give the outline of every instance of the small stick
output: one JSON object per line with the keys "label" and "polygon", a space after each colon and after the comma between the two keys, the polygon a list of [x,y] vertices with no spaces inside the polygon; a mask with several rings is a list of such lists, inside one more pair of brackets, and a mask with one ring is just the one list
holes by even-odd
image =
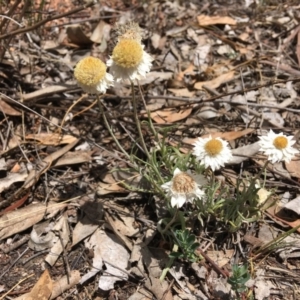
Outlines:
{"label": "small stick", "polygon": [[228,278],[229,276],[229,275],[228,271],[223,270],[210,258],[209,258],[199,247],[196,251],[200,253],[205,259],[207,261],[208,261],[216,272],[221,274],[224,278]]}

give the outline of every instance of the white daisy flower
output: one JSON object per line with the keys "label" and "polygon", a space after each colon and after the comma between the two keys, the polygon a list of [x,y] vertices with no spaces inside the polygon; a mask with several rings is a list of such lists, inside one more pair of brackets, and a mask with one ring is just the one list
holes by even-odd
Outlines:
{"label": "white daisy flower", "polygon": [[295,155],[299,153],[299,151],[291,146],[295,145],[295,140],[292,140],[294,136],[287,136],[282,133],[277,134],[270,130],[268,134],[264,136],[259,137],[260,151],[264,152],[265,155],[268,156],[268,160],[274,163],[282,161],[289,162]]}
{"label": "white daisy flower", "polygon": [[94,94],[105,93],[109,86],[113,86],[113,75],[106,73],[106,66],[100,59],[93,57],[86,57],[79,61],[76,66],[74,71],[74,75],[76,79],[78,84],[85,92]]}
{"label": "white daisy flower", "polygon": [[163,189],[167,191],[167,195],[171,197],[171,206],[180,208],[187,202],[192,202],[196,198],[203,198],[205,194],[200,188],[200,181],[204,182],[203,177],[198,175],[199,176],[193,176],[190,174],[183,172],[182,173],[177,167],[174,172],[173,177],[171,181],[166,183],[161,186]]}
{"label": "white daisy flower", "polygon": [[137,24],[131,23],[122,28],[119,30],[121,35],[118,38],[118,42],[114,49],[111,57],[107,62],[107,66],[110,67],[110,72],[114,77],[117,82],[128,79],[132,80],[139,79],[146,76],[146,74],[150,71],[152,64],[153,59],[149,54],[144,51],[144,45],[141,44],[141,38],[140,29]]}
{"label": "white daisy flower", "polygon": [[193,153],[200,162],[206,168],[210,167],[214,171],[224,166],[224,164],[228,162],[232,157],[231,151],[228,146],[228,142],[223,140],[220,138],[213,138],[210,136],[207,138],[198,138],[194,145]]}

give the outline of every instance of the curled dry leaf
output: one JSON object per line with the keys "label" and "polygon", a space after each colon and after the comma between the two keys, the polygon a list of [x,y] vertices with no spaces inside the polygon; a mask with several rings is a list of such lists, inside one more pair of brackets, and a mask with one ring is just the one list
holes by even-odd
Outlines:
{"label": "curled dry leaf", "polygon": [[[176,283],[180,288],[182,292],[180,295],[182,296],[182,299],[196,300],[198,299],[205,300],[209,300],[201,291],[199,288],[199,294],[197,290],[193,291],[196,293],[191,294],[191,292],[188,286],[190,286],[185,273],[183,270],[184,269],[182,265],[178,264],[177,263],[176,267],[171,268],[169,271]],[[182,280],[182,278],[184,278],[187,280]],[[166,281],[162,282],[165,283],[165,282]]]}
{"label": "curled dry leaf", "polygon": [[290,201],[286,204],[285,203],[284,208],[290,210],[294,212],[300,216],[300,196],[299,196],[294,199]]}
{"label": "curled dry leaf", "polygon": [[[290,258],[293,258],[300,257],[300,238],[298,233],[293,233],[291,234],[285,238],[284,243],[291,246],[287,247],[278,248],[277,253],[279,253],[279,257],[284,261],[285,261]],[[298,276],[297,273],[293,273],[293,269],[292,267],[291,274],[293,276]]]}
{"label": "curled dry leaf", "polygon": [[21,136],[17,135],[14,134],[9,140],[8,144],[7,146],[3,152],[0,152],[0,155],[2,155],[7,152],[11,149],[12,149],[19,146],[21,142],[22,139]]}
{"label": "curled dry leaf", "polygon": [[[109,40],[110,38],[111,25],[101,20],[95,28],[92,34],[91,35],[90,40],[94,42],[95,43],[99,43],[99,44]],[[106,50],[102,48],[101,50]]]}
{"label": "curled dry leaf", "polygon": [[49,231],[49,221],[39,223],[33,226],[32,230],[30,234],[30,239],[28,243],[29,248],[35,251],[41,251],[52,247],[53,245],[55,235],[54,234],[50,229]]}
{"label": "curled dry leaf", "polygon": [[259,267],[256,271],[256,277],[254,280],[254,285],[253,283],[255,294],[255,299],[260,300],[267,299],[270,297],[271,293],[271,289],[276,289],[276,287],[270,280],[266,280],[266,270],[264,269],[259,269]]}
{"label": "curled dry leaf", "polygon": [[0,158],[0,170],[6,172],[7,170],[7,163],[5,158]]}
{"label": "curled dry leaf", "polygon": [[114,221],[115,218],[110,215],[109,212],[105,212],[105,218],[108,223],[111,227],[111,228],[116,235],[123,244],[130,250],[132,250],[133,244],[132,240],[128,238],[128,237],[118,230],[119,229],[116,225]]}
{"label": "curled dry leaf", "polygon": [[187,108],[189,109],[183,109],[178,111],[173,109],[167,109],[150,113],[150,117],[157,123],[160,124],[173,123],[184,119],[190,115],[192,111],[192,108]]}
{"label": "curled dry leaf", "polygon": [[261,239],[256,237],[249,234],[246,234],[243,238],[244,241],[249,244],[254,248],[258,248],[263,246],[267,243],[261,240]]}
{"label": "curled dry leaf", "polygon": [[86,215],[82,220],[77,223],[73,231],[72,236],[72,247],[77,244],[84,239],[92,234],[99,226],[98,224],[89,224],[89,219]]}
{"label": "curled dry leaf", "polygon": [[52,294],[50,300],[55,299],[60,295],[74,286],[79,283],[81,276],[80,277],[80,272],[77,270],[72,270],[69,274],[62,277],[53,283],[53,289]]}
{"label": "curled dry leaf", "polygon": [[[163,264],[167,262],[167,256],[164,251],[158,255],[159,249],[155,254],[151,252],[147,246],[141,246],[141,241],[134,245],[132,250],[132,254],[130,260],[133,266],[130,271],[132,273],[138,276],[142,273],[145,277],[144,286],[150,291],[154,294],[157,299],[173,299],[172,295],[168,293],[168,285],[166,281],[160,282],[159,278],[163,270],[160,267],[161,262],[161,258],[164,256],[165,260]],[[136,297],[140,294],[137,292]],[[157,255],[160,259],[155,256]]]}
{"label": "curled dry leaf", "polygon": [[7,189],[13,184],[17,182],[20,182],[25,181],[28,175],[29,174],[25,171],[24,171],[20,173],[9,173],[6,177],[1,179],[0,184],[0,193]]}
{"label": "curled dry leaf", "polygon": [[212,106],[210,105],[205,105],[205,104],[197,111],[199,111],[196,116],[197,116],[197,118],[209,119],[214,118],[221,116],[221,113],[216,109]]}
{"label": "curled dry leaf", "polygon": [[[139,84],[142,85],[149,84],[153,82],[155,82],[157,83],[162,81],[171,79],[173,76],[174,75],[173,72],[162,72],[152,71],[147,74],[146,78],[143,78],[139,80]],[[134,82],[135,85],[138,85],[136,84],[138,83]]]}
{"label": "curled dry leaf", "polygon": [[210,25],[221,24],[236,25],[237,21],[231,18],[232,17],[222,16],[212,16],[204,15],[200,15],[196,17],[200,26],[208,26]]}
{"label": "curled dry leaf", "polygon": [[[77,270],[71,270],[69,274],[62,277],[56,281],[52,283],[52,292],[50,298],[46,298],[52,300],[57,298],[60,295],[74,286],[79,283],[81,277],[80,276],[80,272]],[[26,298],[29,293],[28,293],[13,299],[16,300],[29,300]],[[33,298],[30,300],[36,300],[42,298]]]}
{"label": "curled dry leaf", "polygon": [[260,147],[259,142],[257,142],[252,144],[251,144],[237,148],[232,150],[232,154],[233,154],[232,158],[229,163],[232,164],[238,164],[248,159],[250,158],[248,157],[254,156],[259,151]]}
{"label": "curled dry leaf", "polygon": [[99,182],[98,184],[97,191],[97,195],[99,195],[99,196],[108,194],[113,193],[123,193],[127,191],[116,182],[112,184],[102,183],[104,182]]}
{"label": "curled dry leaf", "polygon": [[78,164],[92,161],[92,151],[72,151],[74,152],[69,152],[65,154],[59,159],[55,162],[54,166],[60,166]]}
{"label": "curled dry leaf", "polygon": [[55,239],[53,240],[53,244],[54,244],[51,249],[50,252],[45,259],[46,262],[51,266],[53,266],[63,251],[65,246],[66,246],[69,241],[70,232],[68,223],[67,218],[63,215],[55,225],[53,229],[52,230],[55,235]]}
{"label": "curled dry leaf", "polygon": [[20,116],[22,113],[16,110],[7,103],[1,99],[0,100],[0,112],[1,112],[5,115],[16,116]]}
{"label": "curled dry leaf", "polygon": [[45,145],[52,145],[54,146],[64,144],[69,144],[77,140],[76,139],[74,136],[70,135],[62,135],[58,133],[54,133],[42,132],[41,133],[35,134],[30,134],[26,136],[26,139],[32,139],[38,141],[40,144]]}
{"label": "curled dry leaf", "polygon": [[75,24],[67,27],[66,31],[69,42],[79,45],[83,45],[92,44],[92,40],[88,37],[86,35],[83,31],[81,25],[79,24]]}
{"label": "curled dry leaf", "polygon": [[[127,184],[131,184],[135,181],[136,175],[129,174],[129,173],[118,170],[112,174],[108,173],[104,174],[103,179],[102,177],[103,182],[99,182],[98,184],[97,191],[97,195],[104,195],[112,193],[125,193],[128,191],[121,186],[122,182]],[[119,174],[127,174],[124,176],[115,176],[115,173]]]}
{"label": "curled dry leaf", "polygon": [[17,163],[12,167],[11,172],[12,173],[18,173],[21,169],[22,165],[18,163]]}
{"label": "curled dry leaf", "polygon": [[299,67],[300,65],[300,26],[299,26],[295,29],[297,32],[297,40],[296,53]]}
{"label": "curled dry leaf", "polygon": [[49,214],[53,214],[64,208],[68,204],[60,203],[49,202],[47,205],[40,203],[31,204],[23,208],[21,208],[15,211],[12,211],[0,217],[0,241],[5,238],[17,233],[21,232],[39,222],[45,217]]}
{"label": "curled dry leaf", "polygon": [[223,250],[219,251],[208,251],[206,252],[207,256],[213,260],[220,268],[226,265],[232,258],[234,254],[234,250],[232,249],[227,249],[226,251],[225,249],[225,254]]}
{"label": "curled dry leaf", "polygon": [[189,98],[190,96],[190,98],[195,96],[195,91],[190,91],[186,88],[180,89],[169,88],[168,90],[173,93],[176,97],[185,97]]}
{"label": "curled dry leaf", "polygon": [[93,263],[93,267],[88,273],[84,275],[80,281],[81,284],[87,280],[92,277],[97,273],[102,270],[104,264],[106,268],[106,270],[100,278],[99,283],[99,288],[103,290],[109,290],[114,288],[114,282],[122,280],[127,280],[128,278],[127,273],[121,271],[127,269],[128,265],[129,258],[129,254],[125,248],[121,245],[115,235],[110,234],[98,228],[93,234],[89,240],[85,244],[86,247],[94,251]]}
{"label": "curled dry leaf", "polygon": [[161,35],[160,35],[157,33],[153,33],[151,39],[152,46],[156,49],[160,47],[160,49],[161,49],[160,45],[161,46],[160,40],[161,42]]}
{"label": "curled dry leaf", "polygon": [[215,89],[219,87],[220,85],[225,83],[228,81],[232,80],[234,77],[234,71],[230,71],[230,72],[223,74],[211,80],[203,82],[199,82],[195,83],[194,88],[199,90],[203,89],[203,86],[205,86],[211,89]]}
{"label": "curled dry leaf", "polygon": [[166,101],[165,99],[161,99],[160,101],[155,100],[157,99],[153,99],[149,101],[146,106],[146,110],[142,109],[141,112],[142,116],[145,118],[149,117],[148,116],[148,111],[150,112],[152,111],[161,109],[166,103]]}
{"label": "curled dry leaf", "polygon": [[126,170],[117,170],[113,172],[112,175],[115,180],[121,184],[124,184],[133,188],[139,189],[143,189],[145,190],[149,189],[149,185],[145,178],[140,175],[139,173],[134,170],[124,171]]}
{"label": "curled dry leaf", "polygon": [[292,160],[291,162],[287,163],[285,163],[285,166],[288,171],[292,177],[295,177],[300,178],[300,160]]}
{"label": "curled dry leaf", "polygon": [[92,234],[99,226],[99,225],[103,218],[103,214],[104,212],[102,203],[100,203],[88,202],[82,206],[82,209],[85,215],[84,216],[76,225],[72,233],[72,247],[84,239]]}
{"label": "curled dry leaf", "polygon": [[200,67],[204,72],[207,68],[208,62],[208,56],[211,50],[211,41],[209,38],[205,37],[201,38],[199,36],[198,40],[198,44],[196,49],[195,50],[194,62],[195,66],[199,68]]}
{"label": "curled dry leaf", "polygon": [[117,230],[122,235],[131,237],[136,235],[139,231],[139,227],[135,223],[135,218],[130,216],[130,210],[126,207],[125,207],[121,210],[123,211],[122,214],[117,215],[120,217],[112,219],[113,225],[114,230]]}
{"label": "curled dry leaf", "polygon": [[183,81],[185,74],[191,74],[195,73],[195,68],[196,68],[194,64],[191,63],[185,70],[177,74],[176,79],[179,81]]}
{"label": "curled dry leaf", "polygon": [[37,299],[42,300],[48,300],[52,294],[53,284],[48,270],[45,270],[44,272],[36,284],[35,284],[30,293],[29,293],[22,299],[27,300],[33,300]]}
{"label": "curled dry leaf", "polygon": [[230,295],[231,293],[231,285],[228,283],[226,278],[220,277],[216,278],[216,274],[213,273],[215,272],[210,272],[207,279],[207,283],[212,289],[212,298],[215,299],[220,299],[222,296],[224,300],[225,299],[231,299]]}
{"label": "curled dry leaf", "polygon": [[57,85],[55,86],[51,86],[41,89],[38,90],[31,93],[26,94],[22,94],[21,98],[23,99],[21,100],[28,101],[44,97],[44,98],[48,96],[56,93],[60,93],[65,92],[71,88],[61,85]]}
{"label": "curled dry leaf", "polygon": [[264,112],[263,115],[264,119],[266,120],[272,125],[278,128],[282,128],[283,127],[285,122],[281,115],[279,113],[275,112]]}
{"label": "curled dry leaf", "polygon": [[16,201],[14,202],[10,205],[0,212],[0,216],[5,214],[20,207],[26,202],[28,198],[30,193],[29,192],[22,197]]}
{"label": "curled dry leaf", "polygon": [[255,283],[254,289],[255,291],[255,298],[258,300],[268,299],[271,293],[271,287],[265,282],[267,281],[263,279],[261,280],[257,280]]}
{"label": "curled dry leaf", "polygon": [[273,205],[267,208],[266,213],[268,216],[278,224],[281,226],[286,227],[290,226],[290,227],[294,228],[298,227],[297,230],[298,233],[300,233],[300,228],[297,226],[300,226],[300,219],[292,220],[291,219],[290,213],[287,212],[283,207],[278,205],[277,203],[273,203]]}

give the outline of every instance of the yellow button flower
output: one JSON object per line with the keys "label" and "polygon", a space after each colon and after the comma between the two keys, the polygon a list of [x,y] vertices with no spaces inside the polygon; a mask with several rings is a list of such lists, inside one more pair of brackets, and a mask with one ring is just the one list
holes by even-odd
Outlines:
{"label": "yellow button flower", "polygon": [[140,29],[137,24],[131,23],[120,29],[118,40],[118,42],[113,50],[112,56],[110,58],[107,62],[107,66],[110,67],[110,72],[114,77],[117,82],[128,79],[132,80],[139,79],[146,76],[146,74],[150,71],[152,64],[153,59],[149,54],[144,51],[144,45],[141,44],[141,38]]}
{"label": "yellow button flower", "polygon": [[93,57],[89,56],[84,58],[78,62],[76,66],[74,71],[74,75],[76,79],[78,84],[85,92],[94,94],[105,93],[109,86],[113,86],[113,75],[106,73],[106,66],[100,59]]}

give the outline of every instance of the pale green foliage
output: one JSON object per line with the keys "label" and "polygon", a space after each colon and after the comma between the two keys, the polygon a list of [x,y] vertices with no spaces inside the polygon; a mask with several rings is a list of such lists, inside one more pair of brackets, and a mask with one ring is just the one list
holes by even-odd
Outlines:
{"label": "pale green foliage", "polygon": [[250,275],[248,271],[248,266],[246,265],[238,266],[240,265],[233,265],[232,268],[232,276],[228,278],[228,282],[232,287],[233,291],[237,292],[236,293],[237,299],[245,299],[244,294],[247,290],[248,289],[245,284],[250,279]]}
{"label": "pale green foliage", "polygon": [[229,187],[213,179],[209,183],[206,188],[206,194],[207,198],[205,202],[199,200],[195,202],[197,214],[199,220],[204,227],[205,219],[212,218],[222,223],[227,227],[228,231],[233,232],[238,231],[244,223],[248,223],[256,221],[261,215],[261,208],[258,201],[259,199],[257,193],[259,189],[255,187],[256,178],[252,178],[247,185],[243,180],[237,180],[237,186],[234,190],[230,190]]}
{"label": "pale green foliage", "polygon": [[200,244],[196,242],[196,237],[195,235],[190,233],[191,232],[187,229],[183,230],[176,230],[173,234],[175,241],[178,246],[178,251],[172,251],[169,255],[169,257],[174,258],[178,258],[185,259],[192,262],[199,260],[199,257],[195,255],[195,251],[199,246]]}

